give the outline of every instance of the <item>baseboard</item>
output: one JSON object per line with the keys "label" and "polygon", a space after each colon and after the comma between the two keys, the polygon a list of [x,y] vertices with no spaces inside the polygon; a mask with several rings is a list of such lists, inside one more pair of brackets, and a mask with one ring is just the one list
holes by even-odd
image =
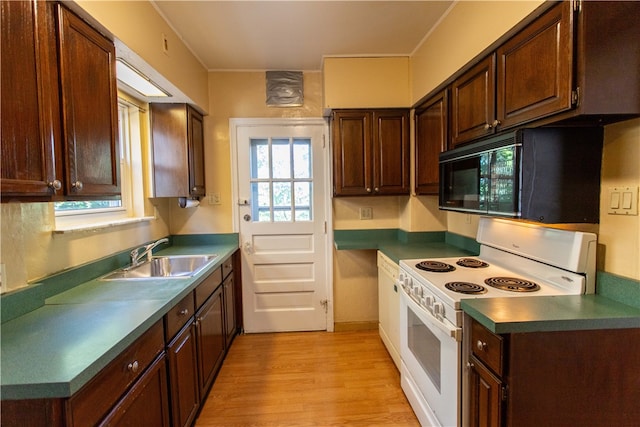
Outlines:
{"label": "baseboard", "polygon": [[334,323],[334,332],[354,331],[365,330],[378,330],[378,321],[361,321],[359,322],[338,322]]}

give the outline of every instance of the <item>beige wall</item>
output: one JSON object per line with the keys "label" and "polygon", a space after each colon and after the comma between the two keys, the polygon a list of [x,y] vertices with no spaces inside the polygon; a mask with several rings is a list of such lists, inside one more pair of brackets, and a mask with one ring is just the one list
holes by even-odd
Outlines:
{"label": "beige wall", "polygon": [[599,267],[605,271],[640,281],[640,216],[619,216],[607,214],[608,198],[608,188],[616,186],[640,186],[640,118],[605,127],[605,140],[603,158],[601,193],[601,206],[599,236],[600,254]]}
{"label": "beige wall", "polygon": [[326,57],[323,62],[324,94],[324,104],[325,109],[350,108],[371,108],[410,107],[409,57],[369,57],[347,58]]}

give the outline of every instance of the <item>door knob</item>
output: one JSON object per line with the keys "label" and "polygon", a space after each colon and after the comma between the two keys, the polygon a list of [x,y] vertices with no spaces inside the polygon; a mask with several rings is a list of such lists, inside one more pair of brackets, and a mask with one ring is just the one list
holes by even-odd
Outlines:
{"label": "door knob", "polygon": [[243,217],[244,220],[248,222],[249,221],[251,220],[251,215],[247,214],[246,213]]}

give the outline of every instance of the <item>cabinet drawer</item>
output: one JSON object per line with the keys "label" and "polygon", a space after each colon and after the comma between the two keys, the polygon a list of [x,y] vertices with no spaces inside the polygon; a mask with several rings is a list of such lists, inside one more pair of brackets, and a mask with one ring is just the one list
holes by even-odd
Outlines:
{"label": "cabinet drawer", "polygon": [[77,393],[69,399],[68,408],[69,425],[78,427],[91,425],[95,425],[112,407],[136,379],[141,376],[144,371],[164,348],[163,326],[160,320],[146,332],[135,342],[124,351]]}
{"label": "cabinet drawer", "polygon": [[214,271],[197,286],[194,292],[195,294],[195,306],[196,310],[200,308],[209,297],[216,289],[222,282],[222,268],[220,267]]}
{"label": "cabinet drawer", "polygon": [[222,277],[225,278],[233,271],[233,259],[234,258],[230,257],[222,263]]}
{"label": "cabinet drawer", "polygon": [[166,342],[170,341],[176,334],[194,314],[194,297],[193,293],[190,293],[164,316],[165,322]]}
{"label": "cabinet drawer", "polygon": [[471,346],[473,354],[484,363],[499,376],[502,376],[503,360],[503,338],[492,333],[474,320],[472,323],[471,336]]}

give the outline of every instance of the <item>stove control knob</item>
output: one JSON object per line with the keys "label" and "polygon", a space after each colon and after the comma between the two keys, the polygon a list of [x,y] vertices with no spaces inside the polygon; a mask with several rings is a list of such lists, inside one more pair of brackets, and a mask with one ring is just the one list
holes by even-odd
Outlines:
{"label": "stove control knob", "polygon": [[444,308],[443,304],[439,302],[435,302],[433,305],[433,312],[437,319],[438,318],[443,318],[444,316]]}
{"label": "stove control knob", "polygon": [[431,307],[433,305],[434,301],[434,300],[433,296],[427,296],[424,298],[425,304],[423,304],[427,307]]}
{"label": "stove control knob", "polygon": [[422,297],[423,293],[423,290],[421,286],[419,285],[417,285],[415,289],[415,293],[417,295],[415,296]]}

